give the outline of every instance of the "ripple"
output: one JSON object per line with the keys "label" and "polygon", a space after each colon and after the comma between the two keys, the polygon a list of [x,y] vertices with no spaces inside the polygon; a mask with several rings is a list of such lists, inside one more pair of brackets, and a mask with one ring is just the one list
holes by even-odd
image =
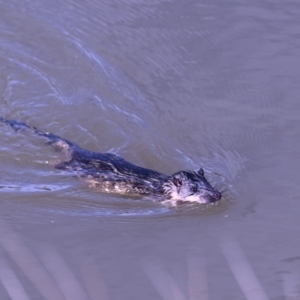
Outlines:
{"label": "ripple", "polygon": [[53,185],[49,184],[45,185],[43,184],[39,185],[35,184],[28,184],[24,186],[24,184],[19,184],[21,185],[0,185],[0,193],[3,192],[20,192],[24,193],[41,192],[49,191],[50,192],[57,191],[69,188],[71,185],[70,186],[66,185]]}

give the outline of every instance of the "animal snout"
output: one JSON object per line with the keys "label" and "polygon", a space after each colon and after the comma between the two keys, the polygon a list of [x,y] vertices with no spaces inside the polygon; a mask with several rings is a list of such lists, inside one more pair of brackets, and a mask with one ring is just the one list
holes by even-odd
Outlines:
{"label": "animal snout", "polygon": [[214,191],[211,195],[211,202],[215,202],[220,200],[222,196],[222,194],[220,192],[216,191]]}

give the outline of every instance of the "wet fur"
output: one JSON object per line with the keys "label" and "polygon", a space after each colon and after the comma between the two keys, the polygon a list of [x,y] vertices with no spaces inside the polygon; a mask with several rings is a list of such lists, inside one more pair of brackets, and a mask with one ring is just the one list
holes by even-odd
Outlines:
{"label": "wet fur", "polygon": [[10,126],[16,131],[23,129],[28,129],[38,135],[46,138],[48,144],[66,153],[70,157],[68,161],[60,163],[54,167],[58,169],[74,171],[80,176],[88,180],[91,186],[97,187],[100,191],[114,193],[129,195],[146,196],[158,201],[173,201],[196,202],[201,203],[214,202],[220,200],[221,194],[209,184],[204,176],[204,172],[202,168],[197,172],[191,171],[180,171],[171,175],[166,175],[159,172],[134,165],[117,155],[110,153],[98,153],[89,151],[81,148],[74,143],[60,137],[51,133],[46,133],[34,127],[30,127],[26,123],[0,118],[0,121]]}

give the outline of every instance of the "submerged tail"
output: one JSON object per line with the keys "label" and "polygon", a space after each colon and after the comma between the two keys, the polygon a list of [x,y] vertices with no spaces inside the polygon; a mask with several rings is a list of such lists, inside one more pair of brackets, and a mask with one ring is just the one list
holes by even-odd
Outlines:
{"label": "submerged tail", "polygon": [[60,149],[61,150],[65,150],[66,146],[67,146],[71,149],[73,149],[78,146],[75,144],[69,141],[51,133],[41,131],[35,127],[32,127],[23,122],[21,122],[13,120],[6,120],[1,117],[0,118],[0,122],[10,126],[12,128],[17,132],[20,130],[27,129],[39,136],[45,137],[48,141],[46,143]]}

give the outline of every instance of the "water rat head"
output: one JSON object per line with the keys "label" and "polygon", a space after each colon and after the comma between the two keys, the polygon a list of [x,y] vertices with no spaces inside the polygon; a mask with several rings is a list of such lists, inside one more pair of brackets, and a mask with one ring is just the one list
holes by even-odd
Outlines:
{"label": "water rat head", "polygon": [[204,176],[204,172],[202,168],[198,172],[190,171],[180,171],[171,175],[167,181],[164,185],[165,193],[170,200],[177,200],[185,202],[210,203],[215,202],[221,199],[221,193],[211,186]]}

